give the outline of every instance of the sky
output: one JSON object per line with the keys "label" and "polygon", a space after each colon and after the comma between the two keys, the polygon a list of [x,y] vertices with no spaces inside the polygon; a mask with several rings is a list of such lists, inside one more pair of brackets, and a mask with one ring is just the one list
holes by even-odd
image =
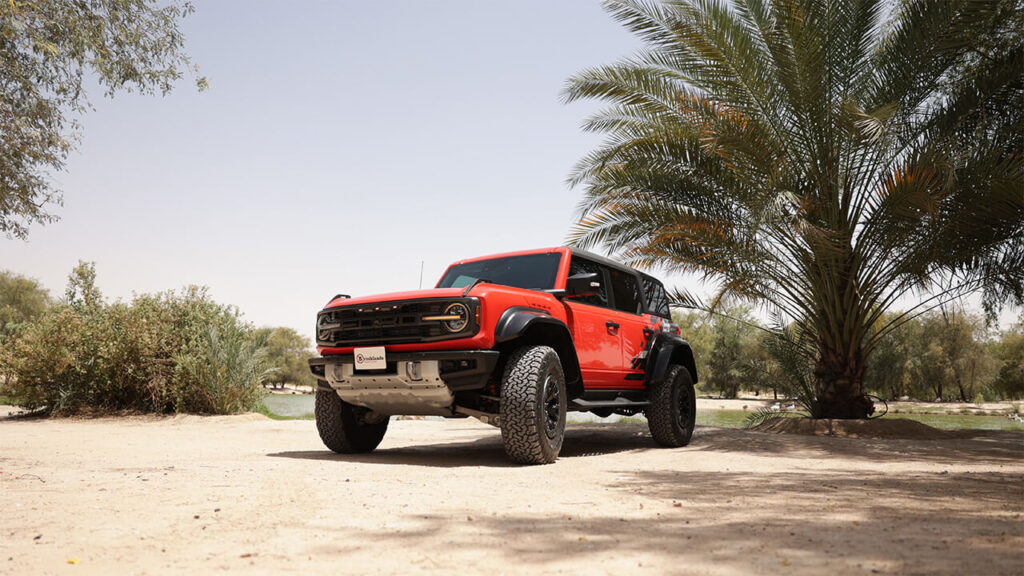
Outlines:
{"label": "sky", "polygon": [[[524,1],[349,1],[289,3],[240,1],[198,2],[196,12],[183,21],[188,51],[211,85],[201,93],[186,79],[167,97],[120,94],[108,100],[97,87],[91,91],[94,110],[81,118],[82,140],[56,181],[64,191],[64,205],[51,207],[61,221],[32,228],[28,242],[0,237],[0,268],[39,279],[55,296],[62,296],[68,273],[79,260],[96,262],[98,286],[110,300],[197,284],[208,286],[215,300],[238,306],[246,319],[258,326],[289,326],[311,337],[316,313],[335,293],[362,295],[418,288],[422,263],[424,287],[432,287],[451,261],[499,252],[564,244],[581,194],[564,183],[574,164],[601,141],[599,135],[583,133],[579,124],[600,105],[592,102],[563,104],[559,95],[568,77],[586,67],[611,62],[636,50],[641,44],[604,13],[597,0]],[[668,283],[701,292],[694,279],[657,274]]]}
{"label": "sky", "polygon": [[1,238],[0,267],[38,279],[55,295],[63,294],[67,275],[79,259],[96,262],[98,286],[110,300],[196,284],[209,286],[215,300],[236,305],[254,325],[287,325],[311,336],[316,313],[334,293],[369,294],[418,288],[422,261],[424,287],[433,286],[449,262],[472,256],[564,244],[580,195],[564,183],[574,163],[599,142],[599,136],[583,133],[578,126],[597,104],[562,104],[559,95],[567,77],[585,67],[605,63],[632,52],[640,44],[590,0],[499,2],[201,2],[183,24],[188,51],[211,84],[203,93],[185,80],[167,97],[121,94],[106,100],[98,88],[92,91],[95,110],[82,117],[82,142],[56,180],[64,192],[64,207],[52,206],[60,222],[32,227],[28,242]]}

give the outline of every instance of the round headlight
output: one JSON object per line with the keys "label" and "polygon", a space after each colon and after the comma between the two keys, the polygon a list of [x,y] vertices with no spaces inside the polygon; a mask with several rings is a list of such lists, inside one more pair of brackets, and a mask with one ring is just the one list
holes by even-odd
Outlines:
{"label": "round headlight", "polygon": [[329,322],[329,318],[325,315],[322,315],[318,318],[317,327],[318,340],[325,341],[329,339],[331,333],[329,329],[325,329],[324,326]]}
{"label": "round headlight", "polygon": [[462,303],[456,302],[450,304],[446,307],[444,312],[445,316],[457,316],[457,319],[444,320],[443,325],[448,331],[454,333],[464,330],[468,325],[470,316],[468,308]]}

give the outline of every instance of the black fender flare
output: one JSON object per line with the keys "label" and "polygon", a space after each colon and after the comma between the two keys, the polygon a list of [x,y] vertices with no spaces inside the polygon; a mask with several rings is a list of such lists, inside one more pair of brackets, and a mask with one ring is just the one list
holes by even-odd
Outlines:
{"label": "black fender flare", "polygon": [[686,368],[690,375],[694,384],[698,383],[698,374],[692,349],[687,341],[675,334],[659,333],[654,337],[646,364],[645,383],[648,387],[654,382],[663,377],[671,364],[677,364]]}
{"label": "black fender flare", "polygon": [[566,380],[567,391],[570,397],[577,397],[583,393],[582,376],[571,333],[565,322],[540,309],[518,306],[505,309],[495,326],[494,339],[496,347],[510,348],[514,345],[549,345],[559,354]]}

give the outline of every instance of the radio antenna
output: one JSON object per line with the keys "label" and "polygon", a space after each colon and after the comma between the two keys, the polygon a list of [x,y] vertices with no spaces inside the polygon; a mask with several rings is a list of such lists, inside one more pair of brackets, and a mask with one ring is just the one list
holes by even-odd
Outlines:
{"label": "radio antenna", "polygon": [[419,283],[419,288],[417,289],[422,289],[423,275],[424,266],[424,262],[425,261],[421,260],[421,267]]}

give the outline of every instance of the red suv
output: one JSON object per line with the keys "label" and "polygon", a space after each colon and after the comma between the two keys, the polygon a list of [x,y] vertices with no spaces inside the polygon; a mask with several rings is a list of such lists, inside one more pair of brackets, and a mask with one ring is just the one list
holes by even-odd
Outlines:
{"label": "red suv", "polygon": [[500,428],[506,453],[517,463],[553,463],[562,447],[567,411],[585,411],[600,415],[645,413],[654,441],[671,448],[688,444],[694,427],[696,367],[691,349],[671,321],[665,288],[656,278],[596,255],[564,247],[500,254],[456,262],[449,267],[434,289],[359,297],[336,295],[318,315],[316,330],[319,356],[309,361],[318,382],[315,413],[318,430],[325,446],[339,453],[372,452],[382,440],[391,415],[435,415],[455,418],[471,416]]}

